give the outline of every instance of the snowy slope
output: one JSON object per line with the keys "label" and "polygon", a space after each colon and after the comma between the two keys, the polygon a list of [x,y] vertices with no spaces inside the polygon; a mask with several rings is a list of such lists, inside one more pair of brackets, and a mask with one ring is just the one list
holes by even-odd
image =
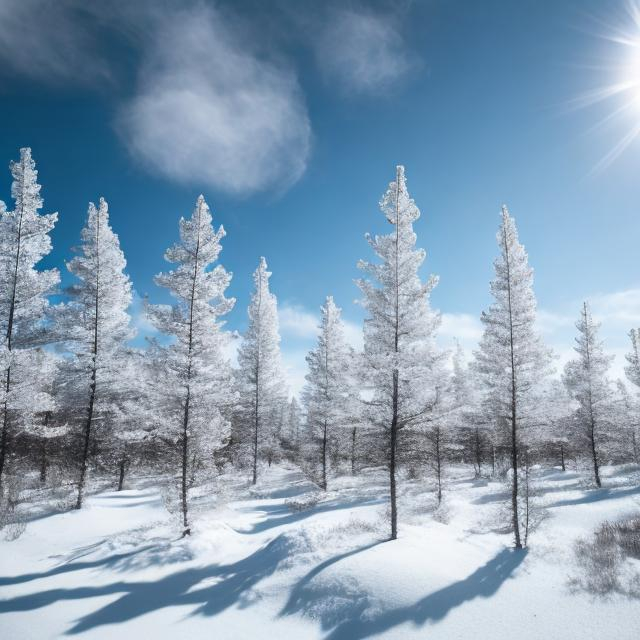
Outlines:
{"label": "snowy slope", "polygon": [[295,469],[273,467],[253,491],[229,484],[218,503],[203,492],[192,538],[180,539],[158,491],[138,480],[139,489],[92,495],[85,510],[43,517],[30,522],[24,535],[12,542],[2,542],[0,561],[0,637],[10,639],[77,637],[86,638],[212,638],[240,640],[254,638],[355,640],[359,638],[498,639],[517,636],[519,640],[546,638],[637,639],[640,628],[640,601],[618,596],[603,599],[569,589],[568,582],[574,567],[572,544],[576,537],[586,535],[605,518],[614,518],[640,509],[640,489],[619,472],[607,468],[606,489],[586,490],[575,472],[539,471],[538,491],[547,515],[533,535],[529,552],[517,553],[510,549],[510,536],[499,529],[504,485],[470,478],[468,470],[457,470],[449,479],[446,507],[434,511],[433,497],[417,483],[405,482],[400,503],[400,538],[386,543],[384,474],[371,472],[358,479],[339,478],[315,506],[303,508],[315,490]]}

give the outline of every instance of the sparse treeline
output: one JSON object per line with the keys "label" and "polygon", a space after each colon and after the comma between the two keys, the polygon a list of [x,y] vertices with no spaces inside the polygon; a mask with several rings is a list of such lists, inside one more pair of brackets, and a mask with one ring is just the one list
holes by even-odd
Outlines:
{"label": "sparse treeline", "polygon": [[[156,276],[156,285],[168,289],[175,302],[170,305],[145,304],[145,313],[159,334],[144,349],[131,346],[135,333],[130,313],[132,289],[118,237],[110,226],[107,202],[90,203],[77,255],[65,265],[74,282],[61,292],[58,270],[38,267],[51,248],[50,235],[58,214],[40,214],[43,204],[30,149],[22,149],[19,161],[11,163],[13,208],[0,204],[0,500],[4,507],[35,488],[66,488],[69,507],[81,508],[87,487],[110,485],[122,490],[130,473],[151,475],[166,487],[167,505],[179,515],[185,536],[193,528],[192,502],[198,491],[215,489],[215,476],[229,468],[256,484],[266,466],[282,461],[297,465],[325,491],[334,477],[376,467],[388,474],[390,497],[390,538],[396,539],[403,516],[398,507],[399,482],[432,482],[438,506],[446,497],[447,472],[452,464],[467,464],[474,475],[501,478],[509,485],[509,521],[516,548],[525,547],[532,520],[530,469],[534,463],[560,467],[587,463],[595,486],[602,486],[601,464],[640,461],[640,329],[631,329],[626,374],[629,384],[608,378],[611,357],[606,354],[587,303],[579,311],[574,360],[554,374],[553,355],[537,333],[533,272],[510,213],[502,207],[491,305],[481,316],[484,332],[475,353],[442,349],[436,342],[441,316],[431,308],[430,294],[438,278],[421,279],[419,270],[426,256],[412,227],[421,214],[408,192],[402,166],[379,202],[390,233],[366,237],[377,260],[358,263],[365,276],[357,281],[366,315],[361,352],[349,343],[339,308],[329,295],[321,308],[317,345],[307,355],[308,372],[299,403],[287,387],[281,359],[277,304],[265,258],[260,258],[248,313],[248,329],[240,338],[225,328],[223,319],[236,302],[224,295],[233,278],[218,261],[225,232],[221,225],[216,231],[207,202],[200,196],[190,217],[179,219],[179,239],[164,255],[173,268]],[[237,366],[232,365],[234,341],[237,347]]]}

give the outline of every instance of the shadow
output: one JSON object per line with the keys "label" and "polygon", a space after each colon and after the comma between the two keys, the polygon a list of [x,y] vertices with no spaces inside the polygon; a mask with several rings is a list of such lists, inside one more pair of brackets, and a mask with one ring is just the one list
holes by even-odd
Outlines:
{"label": "shadow", "polygon": [[[156,545],[147,545],[147,546],[125,553],[116,554],[100,559],[89,561],[71,562],[57,566],[47,571],[36,573],[32,573],[15,576],[0,577],[0,586],[5,586],[14,585],[54,576],[71,572],[102,567],[112,568],[119,563],[136,555],[156,548]],[[89,550],[79,556],[87,555],[93,551]],[[2,611],[2,604],[6,601],[0,601],[0,611]],[[91,545],[94,547],[98,545]]]}
{"label": "shadow", "polygon": [[626,489],[612,489],[606,488],[593,490],[586,494],[578,498],[560,500],[546,505],[551,508],[555,507],[568,506],[593,503],[605,500],[613,500],[623,498],[634,495],[640,494],[640,485]]}
{"label": "shadow", "polygon": [[[246,534],[251,534],[260,533],[278,527],[295,523],[317,514],[332,511],[382,504],[385,500],[371,498],[371,499],[354,500],[350,502],[341,502],[333,501],[318,505],[303,511],[293,511],[286,505],[281,506],[275,505],[270,509],[264,509],[264,511],[269,513],[269,517],[255,524],[250,529],[234,529],[237,533]],[[285,513],[277,517],[272,516],[278,513]]]}
{"label": "shadow", "polygon": [[386,611],[376,615],[363,617],[363,602],[358,600],[355,610],[347,611],[348,615],[343,615],[343,621],[336,625],[330,620],[323,620],[323,627],[328,628],[334,627],[325,640],[358,640],[382,633],[405,623],[412,623],[416,626],[423,626],[427,621],[438,622],[454,609],[476,598],[487,598],[493,596],[526,557],[526,550],[505,549],[465,579],[432,593],[411,605]]}
{"label": "shadow", "polygon": [[[77,634],[104,625],[122,623],[162,608],[194,605],[198,607],[190,614],[212,616],[235,604],[244,607],[251,603],[249,591],[260,581],[274,572],[280,563],[289,556],[291,542],[284,536],[280,535],[263,547],[240,561],[226,565],[217,565],[183,570],[149,582],[131,582],[121,581],[101,586],[64,589],[60,588],[15,597],[0,602],[0,613],[35,610],[65,600],[76,600],[106,595],[123,594],[118,599],[79,619],[65,634],[70,635]],[[206,584],[197,588],[202,583]]]}
{"label": "shadow", "polygon": [[509,500],[511,495],[509,491],[499,491],[501,492],[491,493],[481,496],[473,501],[473,503],[478,505],[485,504],[500,503]]}
{"label": "shadow", "polygon": [[[304,611],[306,605],[309,599],[308,586],[313,578],[329,567],[347,558],[363,552],[385,542],[384,540],[379,540],[328,559],[318,564],[296,583],[291,592],[288,600],[279,615],[282,616],[291,615],[300,611]],[[318,596],[314,592],[314,597]]]}

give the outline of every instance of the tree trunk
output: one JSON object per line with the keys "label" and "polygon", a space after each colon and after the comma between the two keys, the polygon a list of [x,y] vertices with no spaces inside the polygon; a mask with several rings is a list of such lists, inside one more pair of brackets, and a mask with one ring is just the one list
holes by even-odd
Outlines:
{"label": "tree trunk", "polygon": [[80,478],[78,485],[78,493],[75,508],[79,510],[82,506],[84,490],[85,488],[88,463],[92,421],[94,409],[96,384],[96,372],[95,355],[94,360],[90,388],[90,394],[84,433],[84,441],[82,453]]}
{"label": "tree trunk", "polygon": [[562,442],[560,445],[561,465],[561,469],[563,472],[566,471],[564,448],[564,446]]}
{"label": "tree trunk", "polygon": [[355,464],[356,438],[356,427],[352,427],[351,450],[351,475],[355,475],[356,471]]}
{"label": "tree trunk", "polygon": [[327,487],[327,421],[325,418],[323,426],[322,456],[322,476],[321,485],[322,489],[326,491]]}
{"label": "tree trunk", "polygon": [[183,420],[182,439],[182,467],[181,490],[181,496],[183,523],[184,528],[183,537],[190,534],[190,530],[188,522],[188,512],[187,491],[188,477],[187,479],[188,469],[188,429],[190,402],[190,387],[187,385],[187,392],[185,400],[185,404]]}
{"label": "tree trunk", "polygon": [[390,480],[391,535],[389,539],[393,540],[397,539],[397,515],[396,492],[396,453],[397,435],[398,413],[398,378],[399,374],[397,368],[393,372],[393,390],[392,399],[393,409],[390,436],[389,468]]}
{"label": "tree trunk", "polygon": [[481,473],[481,447],[480,432],[477,426],[475,429],[474,447],[475,459],[475,473],[476,477],[480,477]]}
{"label": "tree trunk", "polygon": [[530,474],[528,450],[525,446],[524,454],[525,458],[525,511],[524,534],[524,547],[527,547],[530,517]]}
{"label": "tree trunk", "polygon": [[436,463],[437,485],[437,495],[438,505],[440,505],[442,500],[442,472],[440,438],[440,432],[439,428],[436,428]]}
{"label": "tree trunk", "polygon": [[496,459],[495,452],[495,446],[492,442],[491,447],[491,452],[492,460],[491,458],[492,464],[492,477],[495,477],[495,457]]}
{"label": "tree trunk", "polygon": [[257,472],[258,450],[259,422],[259,384],[256,375],[255,404],[254,421],[253,454],[252,483],[254,486],[257,481]]}
{"label": "tree trunk", "polygon": [[41,485],[46,485],[48,463],[47,456],[47,446],[48,438],[42,438],[41,449],[40,472],[40,481]]}
{"label": "tree trunk", "polygon": [[632,447],[634,463],[637,464],[639,463],[639,455],[637,437],[635,429],[635,427],[632,434]]}
{"label": "tree trunk", "polygon": [[601,488],[601,482],[599,470],[599,463],[596,446],[595,437],[595,422],[592,416],[591,420],[589,436],[590,445],[592,456],[593,467],[595,483],[598,488]]}
{"label": "tree trunk", "polygon": [[127,459],[125,455],[123,455],[120,461],[119,466],[119,476],[118,487],[117,491],[122,491],[123,489],[125,474],[126,469]]}
{"label": "tree trunk", "polygon": [[512,410],[511,450],[513,476],[512,489],[512,517],[514,533],[515,549],[522,549],[520,537],[520,533],[518,511],[518,459],[517,436],[516,426],[515,405]]}

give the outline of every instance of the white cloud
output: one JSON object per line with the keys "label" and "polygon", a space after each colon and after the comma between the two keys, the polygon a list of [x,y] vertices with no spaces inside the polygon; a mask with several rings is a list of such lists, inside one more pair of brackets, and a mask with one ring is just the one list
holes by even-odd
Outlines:
{"label": "white cloud", "polygon": [[[281,335],[286,339],[295,338],[309,341],[310,349],[314,344],[319,332],[320,313],[315,314],[301,306],[285,302],[279,306],[278,312]],[[363,342],[362,326],[349,320],[342,318],[346,342],[358,351],[362,348]]]}
{"label": "white cloud", "polygon": [[587,299],[595,318],[604,323],[614,323],[618,325],[624,325],[627,330],[633,327],[640,325],[640,289],[629,289],[607,294],[597,294]]}
{"label": "white cloud", "polygon": [[406,47],[395,18],[390,14],[378,14],[367,10],[337,9],[330,11],[325,27],[321,32],[316,44],[316,55],[318,63],[329,81],[336,81],[343,90],[364,93],[380,92],[405,76],[412,66]]}
{"label": "white cloud", "polygon": [[476,343],[480,338],[482,334],[482,326],[478,316],[466,313],[442,313],[442,321],[439,333],[440,338],[457,338],[463,342]]}
{"label": "white cloud", "polygon": [[282,190],[296,181],[305,170],[310,148],[311,130],[306,108],[296,77],[291,70],[270,62],[252,51],[251,42],[236,32],[232,24],[213,9],[202,6],[188,11],[177,11],[160,25],[148,50],[139,78],[138,92],[121,110],[117,123],[124,141],[133,155],[154,172],[182,183],[201,183],[232,193],[244,194],[273,187]]}
{"label": "white cloud", "polygon": [[285,375],[290,390],[292,394],[298,397],[303,389],[305,382],[305,376],[307,372],[306,357],[307,351],[303,350],[295,350],[285,349],[282,353],[282,362]]}
{"label": "white cloud", "polygon": [[294,336],[300,338],[314,339],[318,335],[319,315],[314,315],[307,310],[300,306],[284,303],[279,306],[278,314],[280,330],[283,335]]}

